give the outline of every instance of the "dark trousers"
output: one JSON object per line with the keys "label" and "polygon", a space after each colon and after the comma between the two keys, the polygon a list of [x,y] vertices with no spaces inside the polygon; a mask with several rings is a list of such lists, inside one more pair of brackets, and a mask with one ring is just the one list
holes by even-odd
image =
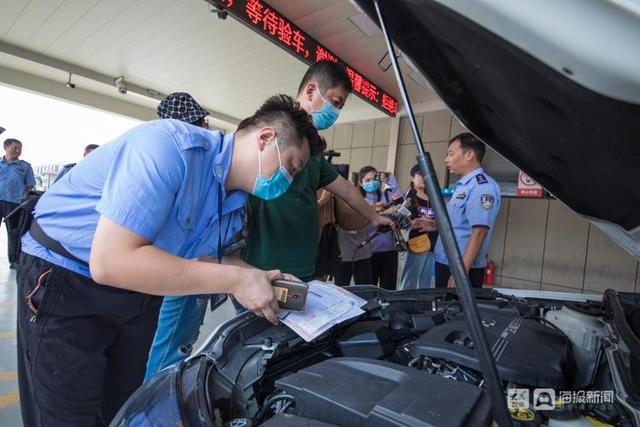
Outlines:
{"label": "dark trousers", "polygon": [[398,270],[398,251],[388,251],[386,252],[379,252],[373,253],[371,260],[373,276],[373,284],[379,285],[381,287],[388,290],[396,290]]}
{"label": "dark trousers", "polygon": [[107,425],[125,401],[142,383],[150,346],[156,330],[158,314],[162,298],[100,285],[88,278],[22,252],[17,277],[18,287],[18,378],[23,422],[25,426],[86,426]]}
{"label": "dark trousers", "polygon": [[[450,270],[448,265],[436,262],[435,265],[435,288],[446,288],[448,285],[448,280],[451,275]],[[483,284],[485,272],[485,267],[481,268],[471,268],[469,272],[469,277],[471,284],[472,288],[481,288]]]}
{"label": "dark trousers", "polygon": [[17,242],[19,232],[18,227],[18,216],[16,215],[7,220],[6,216],[16,208],[20,205],[19,204],[1,200],[0,203],[0,220],[4,220],[8,236],[8,259],[11,264],[16,263],[18,259],[17,247],[18,248]]}
{"label": "dark trousers", "polygon": [[341,286],[349,286],[351,282],[352,276],[356,285],[373,284],[373,275],[371,262],[371,258],[360,260],[353,262],[339,262],[337,273],[335,279],[335,284]]}

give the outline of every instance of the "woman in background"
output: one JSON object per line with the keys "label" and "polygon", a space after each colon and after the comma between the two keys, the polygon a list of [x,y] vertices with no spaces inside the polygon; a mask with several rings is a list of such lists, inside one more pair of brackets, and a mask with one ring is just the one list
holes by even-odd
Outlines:
{"label": "woman in background", "polygon": [[411,169],[411,188],[416,191],[409,208],[411,212],[411,228],[408,241],[409,250],[403,253],[403,261],[404,265],[402,273],[400,289],[416,289],[432,287],[431,283],[434,262],[433,249],[438,236],[436,223],[428,197],[425,191],[425,184],[418,165],[414,165]]}
{"label": "woman in background", "polygon": [[[394,237],[392,231],[380,234],[371,241],[370,245],[372,253],[371,259],[373,284],[378,285],[385,289],[392,290],[396,289],[398,269],[398,255],[396,250]],[[381,214],[392,213],[395,208],[388,208],[389,204],[398,198],[402,196],[397,189],[386,184],[382,187],[381,182],[378,178],[378,171],[372,166],[365,166],[359,171],[358,178],[358,183],[362,194],[370,205],[375,206],[377,212]],[[368,232],[371,236],[375,231],[372,226],[368,226]]]}

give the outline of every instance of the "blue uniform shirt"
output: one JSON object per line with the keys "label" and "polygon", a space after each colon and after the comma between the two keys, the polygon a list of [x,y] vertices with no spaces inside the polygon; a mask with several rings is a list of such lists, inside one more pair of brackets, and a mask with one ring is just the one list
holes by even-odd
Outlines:
{"label": "blue uniform shirt", "polygon": [[[489,230],[477,257],[472,264],[472,268],[482,268],[486,266],[488,249],[496,218],[500,208],[500,190],[498,184],[479,167],[461,178],[456,184],[454,192],[450,200],[447,204],[447,208],[453,227],[459,249],[463,255],[474,226],[487,226]],[[441,239],[439,237],[434,252],[435,260],[440,263],[449,265]]]}
{"label": "blue uniform shirt", "polygon": [[12,162],[7,162],[3,156],[0,160],[0,200],[16,203],[20,203],[25,195],[25,187],[31,187],[35,186],[35,178],[30,164],[22,160],[16,160]]}
{"label": "blue uniform shirt", "polygon": [[69,164],[63,166],[63,167],[55,178],[53,182],[54,183],[56,183],[58,181],[72,169],[76,164],[77,163],[71,163]]}
{"label": "blue uniform shirt", "polygon": [[[219,232],[224,246],[242,229],[246,192],[236,191],[226,194],[223,188],[230,166],[235,136],[210,131],[175,120],[157,120],[139,125],[111,142],[97,149],[65,175],[43,195],[36,206],[34,214],[43,230],[73,255],[88,262],[93,239],[100,214],[151,242],[157,248],[187,259],[217,255]],[[89,270],[86,266],[63,257],[41,246],[27,233],[22,239],[25,252],[89,277]],[[219,191],[223,197],[222,222],[219,228]]]}

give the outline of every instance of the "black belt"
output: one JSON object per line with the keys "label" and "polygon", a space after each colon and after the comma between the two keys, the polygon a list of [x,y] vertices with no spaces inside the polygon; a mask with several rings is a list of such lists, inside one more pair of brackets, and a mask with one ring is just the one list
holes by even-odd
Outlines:
{"label": "black belt", "polygon": [[89,268],[89,264],[73,255],[69,252],[57,241],[53,239],[44,232],[37,222],[38,221],[34,218],[32,222],[29,230],[32,238],[46,248],[52,251],[57,254],[83,265]]}

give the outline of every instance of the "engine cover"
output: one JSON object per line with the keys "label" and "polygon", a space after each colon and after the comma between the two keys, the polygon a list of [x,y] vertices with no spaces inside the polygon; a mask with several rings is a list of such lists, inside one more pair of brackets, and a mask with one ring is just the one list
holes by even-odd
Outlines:
{"label": "engine cover", "polygon": [[276,381],[276,388],[286,392],[295,398],[295,415],[341,426],[355,427],[360,426],[412,426],[416,427],[437,426],[486,426],[490,424],[490,402],[483,390],[468,384],[453,381],[425,372],[388,362],[361,358],[334,358],[314,365]]}
{"label": "engine cover", "polygon": [[[523,318],[502,310],[480,310],[481,321],[498,368],[499,378],[519,384],[538,387],[561,388],[570,383],[575,368],[570,343],[563,333],[534,319]],[[475,370],[480,371],[480,367],[471,333],[464,315],[460,314],[455,319],[433,328],[413,343],[411,350],[412,355],[444,359]]]}

